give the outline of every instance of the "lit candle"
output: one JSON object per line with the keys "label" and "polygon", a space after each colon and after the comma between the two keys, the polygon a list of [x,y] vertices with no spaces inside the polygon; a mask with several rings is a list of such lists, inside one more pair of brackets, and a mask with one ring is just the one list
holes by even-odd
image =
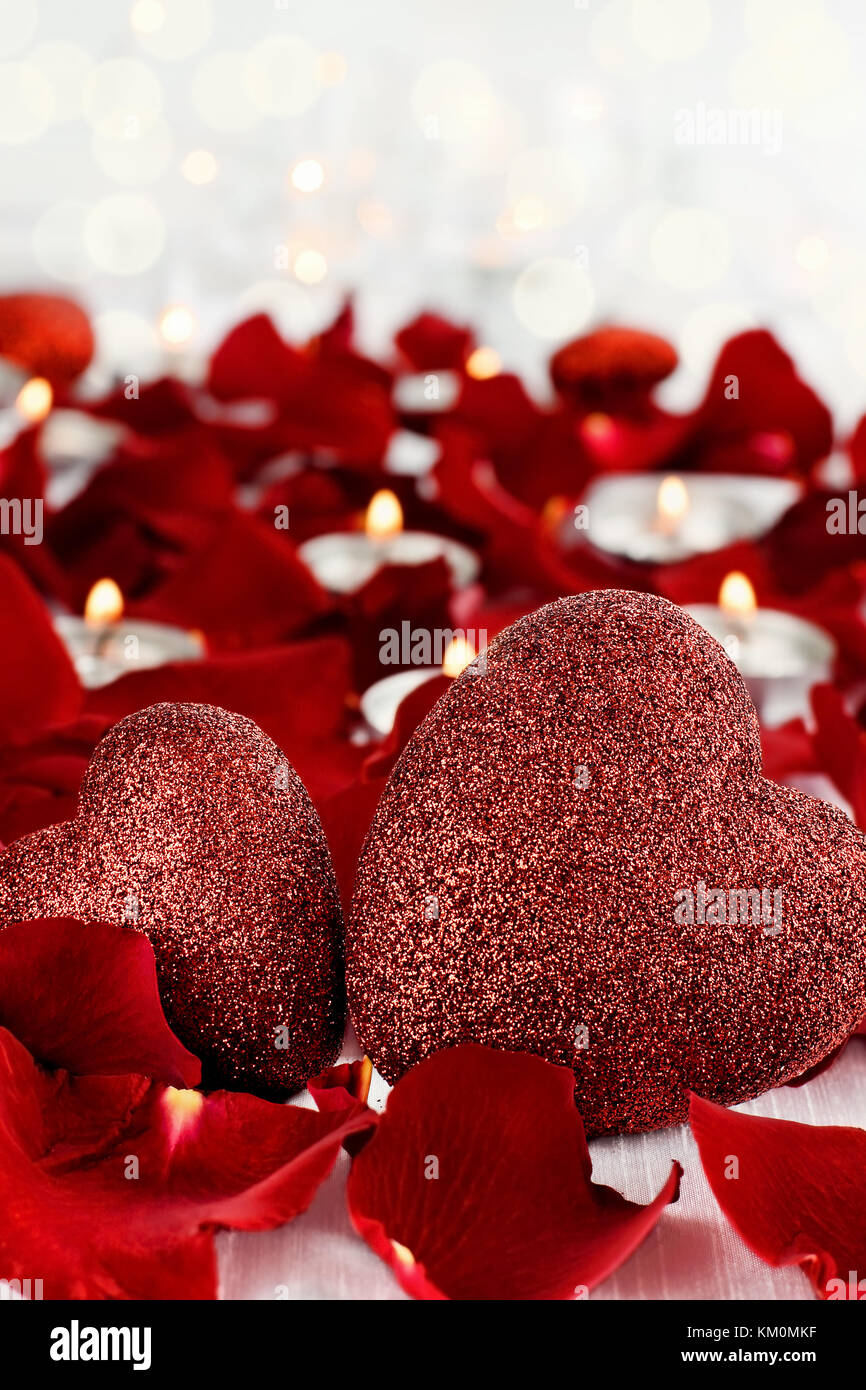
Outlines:
{"label": "lit candle", "polygon": [[686,481],[675,474],[662,479],[652,474],[618,474],[603,476],[592,483],[584,498],[586,525],[579,525],[577,512],[572,526],[565,522],[561,539],[573,545],[582,533],[599,549],[634,562],[666,564],[723,548],[735,542],[759,536],[769,529],[800,496],[800,486],[793,481],[756,475],[690,475]]}
{"label": "lit candle", "polygon": [[763,724],[775,726],[795,717],[808,715],[808,693],[812,685],[830,678],[836,651],[832,637],[819,626],[786,612],[758,607],[753,586],[745,574],[737,571],[728,574],[720,587],[718,605],[700,604],[686,606],[686,611],[722,644],[743,675]]}
{"label": "lit candle", "polygon": [[40,377],[33,377],[26,381],[18,391],[13,405],[0,410],[0,448],[10,444],[22,429],[35,425],[46,419],[52,409],[53,401],[53,390],[47,379]]}
{"label": "lit candle", "polygon": [[403,516],[399,500],[392,491],[384,489],[375,494],[367,508],[363,532],[340,532],[315,536],[301,545],[297,551],[321,585],[334,593],[345,594],[357,592],[384,565],[416,566],[441,558],[447,562],[455,588],[464,588],[474,580],[480,567],[478,556],[469,548],[456,541],[427,532],[406,531],[402,530]]}
{"label": "lit candle", "polygon": [[164,624],[123,618],[123,599],[120,589],[112,579],[104,578],[94,584],[88,595],[83,616],[60,614],[53,619],[55,629],[69,652],[82,685],[88,688],[97,688],[132,670],[156,667],[167,663],[200,660],[204,655],[204,642],[199,634]]}
{"label": "lit candle", "polygon": [[440,675],[454,679],[475,659],[477,653],[473,644],[465,636],[457,634],[451,640],[445,650],[441,667],[433,670],[428,668],[401,671],[377,681],[365,691],[360,700],[360,710],[368,726],[380,738],[386,736],[393,727],[399,705],[412,692]]}

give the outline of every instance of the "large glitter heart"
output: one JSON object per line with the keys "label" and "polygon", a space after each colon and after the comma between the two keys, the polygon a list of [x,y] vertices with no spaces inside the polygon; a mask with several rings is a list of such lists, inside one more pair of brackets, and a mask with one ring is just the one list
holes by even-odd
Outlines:
{"label": "large glitter heart", "polygon": [[299,779],[278,747],[250,720],[209,705],[158,704],[121,720],[101,740],[83,780],[78,817],[15,842],[0,857],[0,923],[59,915],[121,923],[146,932],[154,947],[162,1000],[173,1031],[203,1060],[205,1080],[278,1096],[296,1090],[335,1058],[342,1034],[343,1010],[341,915],[327,845],[315,811]]}
{"label": "large glitter heart", "polygon": [[382,798],[362,855],[347,948],[348,998],[361,1043],[389,1081],[437,1049],[467,1041],[532,1052],[574,1068],[576,1102],[593,1133],[645,1130],[685,1119],[687,1088],[722,1104],[740,1102],[805,1071],[847,1035],[863,1012],[866,989],[866,839],[837,808],[762,779],[758,723],[743,681],[721,646],[669,601],[638,593],[604,591],[561,600],[516,623],[445,694],[410,741]]}

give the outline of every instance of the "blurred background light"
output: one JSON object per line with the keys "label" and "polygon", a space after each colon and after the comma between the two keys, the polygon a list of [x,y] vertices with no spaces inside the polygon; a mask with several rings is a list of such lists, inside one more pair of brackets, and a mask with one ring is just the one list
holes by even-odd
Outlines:
{"label": "blurred background light", "polygon": [[691,291],[707,288],[723,278],[730,262],[730,236],[722,219],[708,210],[697,208],[672,208],[662,216],[653,233],[650,247],[652,264],[659,279],[676,289]]}
{"label": "blurred background light", "polygon": [[32,40],[37,29],[39,16],[36,0],[0,0],[0,57],[10,57],[21,53]]}
{"label": "blurred background light", "polygon": [[159,210],[149,198],[139,194],[119,194],[101,199],[88,213],[84,227],[84,241],[93,263],[99,270],[122,276],[140,274],[151,267],[163,250],[166,237],[164,220]]}
{"label": "blurred background light", "polygon": [[163,94],[162,86],[157,76],[149,67],[137,60],[118,58],[96,65],[88,74],[85,80],[83,93],[83,105],[85,117],[97,132],[114,139],[134,138],[149,127],[159,116],[162,108]]}
{"label": "blurred background light", "polygon": [[516,315],[521,324],[532,333],[543,339],[561,339],[581,332],[589,323],[594,305],[594,297],[592,283],[587,273],[573,261],[560,258],[545,258],[532,263],[519,276],[513,289],[513,304]]}
{"label": "blurred background light", "polygon": [[210,39],[213,27],[213,16],[210,0],[136,0],[130,14],[130,21],[137,41],[141,48],[155,58],[165,61],[179,61],[200,50]]}
{"label": "blurred background light", "polygon": [[12,144],[23,143],[35,140],[49,124],[54,114],[55,102],[53,86],[43,71],[32,62],[0,62],[0,141]]}
{"label": "blurred background light", "polygon": [[189,152],[183,161],[181,167],[184,177],[191,183],[195,185],[203,185],[213,181],[218,172],[218,162],[212,152],[202,149],[197,149]]}
{"label": "blurred background light", "polygon": [[248,130],[256,124],[261,115],[260,107],[253,99],[246,85],[245,55],[240,52],[224,51],[212,54],[202,60],[192,74],[190,97],[194,109],[201,121],[212,129],[225,133],[234,133]]}
{"label": "blurred background light", "polygon": [[281,117],[297,116],[313,105],[321,90],[318,57],[312,46],[300,37],[285,35],[268,37],[252,47],[244,61],[244,82],[249,97],[259,109],[269,115]]}

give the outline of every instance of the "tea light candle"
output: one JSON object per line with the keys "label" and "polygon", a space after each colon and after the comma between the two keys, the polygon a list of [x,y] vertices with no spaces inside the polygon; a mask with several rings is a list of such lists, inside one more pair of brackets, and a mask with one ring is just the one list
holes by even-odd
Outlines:
{"label": "tea light candle", "polygon": [[743,676],[763,723],[769,726],[779,725],[794,717],[807,715],[809,710],[808,693],[812,685],[830,679],[837,648],[831,636],[817,625],[786,612],[758,608],[753,586],[745,574],[732,571],[721,584],[718,605],[702,604],[688,605],[685,610],[723,645]]}
{"label": "tea light candle", "polygon": [[660,480],[653,474],[622,474],[600,477],[590,486],[583,500],[589,518],[585,536],[599,549],[634,562],[666,564],[722,548],[737,541],[764,534],[800,496],[800,486],[791,480],[749,475],[695,475],[685,480],[673,474]]}
{"label": "tea light candle", "polygon": [[403,531],[400,501],[392,491],[385,489],[375,493],[367,509],[363,532],[338,532],[313,537],[299,546],[298,553],[321,585],[334,594],[356,593],[384,565],[418,566],[441,557],[449,567],[454,585],[457,589],[467,587],[476,577],[480,567],[479,557],[472,550],[456,541],[427,532]]}
{"label": "tea light candle", "polygon": [[67,648],[82,685],[87,688],[98,688],[135,669],[153,668],[171,662],[200,660],[206,654],[202,636],[169,625],[135,619],[123,619],[123,600],[119,587],[110,579],[102,579],[93,586],[86,602],[84,616],[59,614],[53,620],[55,630]]}
{"label": "tea light candle", "polygon": [[449,643],[445,650],[441,667],[433,670],[428,668],[401,671],[377,681],[365,691],[360,700],[360,711],[368,726],[378,738],[383,738],[392,730],[399,705],[413,691],[441,675],[455,679],[477,656],[474,645],[465,637],[457,635]]}

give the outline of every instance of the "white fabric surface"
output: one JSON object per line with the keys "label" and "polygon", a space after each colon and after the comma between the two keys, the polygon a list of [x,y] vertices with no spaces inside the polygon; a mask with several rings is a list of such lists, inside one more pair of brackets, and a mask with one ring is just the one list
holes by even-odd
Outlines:
{"label": "white fabric surface", "polygon": [[[753,1255],[723,1217],[701,1169],[697,1150],[687,1127],[676,1127],[650,1134],[593,1140],[590,1145],[596,1180],[614,1187],[630,1199],[644,1203],[655,1197],[667,1177],[672,1159],[678,1159],[685,1169],[679,1201],[666,1209],[653,1233],[626,1263],[590,1295],[591,1299],[811,1300],[815,1297],[806,1276],[796,1268],[774,1270]],[[230,1299],[383,1300],[405,1297],[388,1269],[354,1232],[346,1212],[345,1183],[350,1159],[344,1152],[308,1212],[283,1229],[260,1234],[228,1233],[218,1237],[221,1297]],[[782,1087],[742,1107],[746,1112],[818,1125],[851,1125],[866,1128],[866,1046],[857,1040],[827,1072],[800,1088]],[[370,1100],[380,1109],[388,1087],[375,1076]]]}

